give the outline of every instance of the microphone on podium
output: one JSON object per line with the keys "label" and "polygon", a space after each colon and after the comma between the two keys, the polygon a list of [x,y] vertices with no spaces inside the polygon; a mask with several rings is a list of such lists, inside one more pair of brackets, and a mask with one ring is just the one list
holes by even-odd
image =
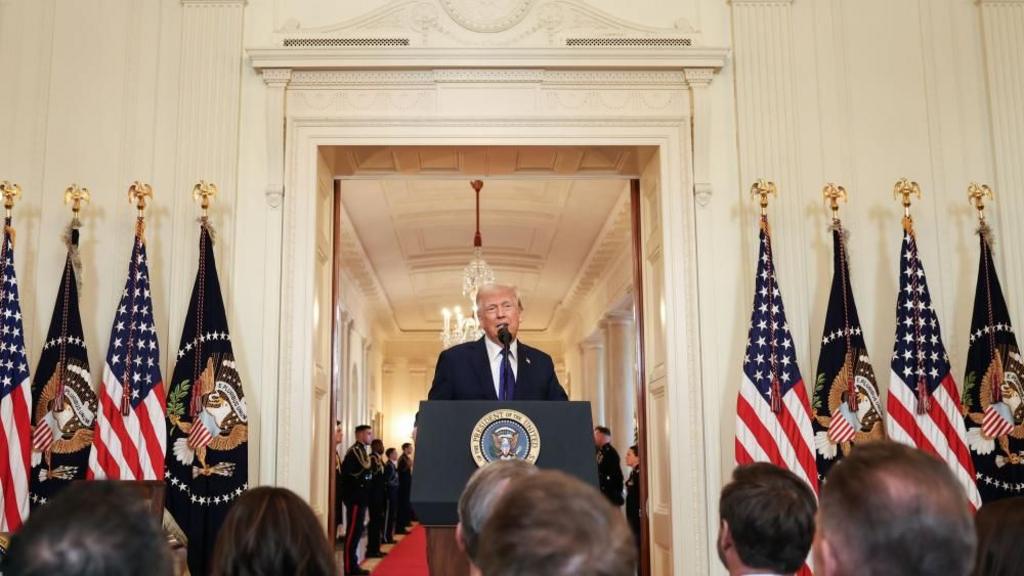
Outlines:
{"label": "microphone on podium", "polygon": [[497,334],[500,342],[504,348],[508,349],[512,341],[513,337],[509,331],[507,325],[503,324],[499,325]]}

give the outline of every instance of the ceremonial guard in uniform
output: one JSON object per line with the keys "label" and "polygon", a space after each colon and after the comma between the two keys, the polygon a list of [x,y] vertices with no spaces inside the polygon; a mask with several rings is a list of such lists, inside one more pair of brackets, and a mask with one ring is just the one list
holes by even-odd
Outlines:
{"label": "ceremonial guard in uniform", "polygon": [[402,452],[397,465],[399,480],[398,509],[397,527],[396,534],[406,534],[412,522],[411,497],[412,471],[413,472],[412,444],[405,442],[402,446]]}
{"label": "ceremonial guard in uniform", "polygon": [[384,555],[380,549],[383,535],[387,501],[385,478],[384,453],[384,446],[382,440],[374,439],[371,445],[371,468],[372,474],[370,484],[368,535],[367,541],[366,558],[380,558]]}
{"label": "ceremonial guard in uniform", "polygon": [[627,452],[626,459],[627,464],[632,469],[626,483],[626,495],[625,506],[627,519],[636,539],[638,552],[640,551],[641,526],[640,505],[640,462],[638,449],[638,445],[632,445]]}
{"label": "ceremonial guard in uniform", "polygon": [[600,490],[614,506],[622,506],[624,502],[623,493],[623,475],[620,462],[620,458],[617,452],[610,442],[611,438],[611,432],[609,428],[602,426],[597,426],[594,432],[596,456],[598,467]]}
{"label": "ceremonial guard in uniform", "polygon": [[394,448],[388,448],[386,452],[384,475],[387,499],[384,535],[384,542],[390,544],[395,544],[394,538],[396,529],[398,510],[399,489],[400,485],[397,467],[397,450]]}
{"label": "ceremonial guard in uniform", "polygon": [[372,439],[372,428],[367,425],[360,425],[354,430],[357,440],[347,451],[341,465],[341,471],[343,482],[343,492],[347,515],[346,520],[346,532],[344,550],[344,570],[346,575],[366,575],[370,572],[360,568],[357,556],[357,550],[363,531],[363,526],[370,497],[370,486],[372,479],[372,465],[370,451],[370,443]]}

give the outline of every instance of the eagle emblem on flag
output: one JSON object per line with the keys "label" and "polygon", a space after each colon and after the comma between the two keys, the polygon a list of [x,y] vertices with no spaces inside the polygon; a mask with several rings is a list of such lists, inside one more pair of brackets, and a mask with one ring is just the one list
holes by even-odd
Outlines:
{"label": "eagle emblem on flag", "polygon": [[191,422],[181,420],[186,407],[181,398],[176,398],[168,402],[169,421],[186,435],[176,439],[172,449],[175,457],[182,465],[193,465],[193,477],[214,475],[232,476],[236,465],[232,462],[222,461],[212,465],[207,463],[207,450],[228,451],[236,448],[247,440],[248,432],[248,416],[244,397],[240,392],[240,381],[231,354],[214,354],[209,357],[197,384],[183,384],[181,389],[188,393],[191,388],[192,397],[197,399],[199,408]]}
{"label": "eagle emblem on flag", "polygon": [[61,377],[55,372],[41,391],[35,414],[37,425],[33,434],[32,467],[36,467],[45,460],[46,466],[38,471],[38,479],[41,483],[51,479],[71,480],[79,476],[79,466],[69,465],[52,466],[53,454],[71,454],[91,446],[94,434],[93,430],[98,406],[97,399],[90,386],[88,368],[76,359],[70,359],[65,367],[63,397],[59,403],[56,398]]}

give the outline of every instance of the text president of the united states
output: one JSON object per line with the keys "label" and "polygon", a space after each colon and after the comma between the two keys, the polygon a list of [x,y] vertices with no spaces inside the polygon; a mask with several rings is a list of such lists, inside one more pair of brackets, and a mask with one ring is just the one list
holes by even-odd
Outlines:
{"label": "text president of the united states", "polygon": [[[476,299],[478,317],[484,336],[478,340],[457,345],[441,352],[437,361],[433,383],[428,396],[430,400],[567,400],[567,395],[556,377],[552,359],[548,354],[519,342],[517,336],[523,307],[517,291],[514,287],[489,283],[479,289]],[[503,336],[508,345],[508,359],[502,342]]]}

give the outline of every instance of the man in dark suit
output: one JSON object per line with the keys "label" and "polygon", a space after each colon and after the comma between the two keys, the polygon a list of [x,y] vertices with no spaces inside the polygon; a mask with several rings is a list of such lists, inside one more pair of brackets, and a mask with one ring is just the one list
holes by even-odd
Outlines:
{"label": "man in dark suit", "polygon": [[600,490],[615,507],[623,506],[623,474],[620,462],[620,458],[616,450],[611,444],[611,430],[604,426],[597,426],[594,430],[594,437],[598,470]]}
{"label": "man in dark suit", "polygon": [[[516,338],[523,308],[516,289],[509,286],[493,284],[479,288],[476,299],[478,319],[485,334],[481,339],[457,345],[442,352],[437,361],[433,383],[428,396],[428,400],[568,400],[566,393],[559,383],[554,371],[553,361],[548,354],[519,342]],[[505,334],[508,341],[508,358],[500,336]]]}
{"label": "man in dark suit", "polygon": [[399,482],[397,534],[406,534],[412,520],[411,497],[411,490],[413,466],[413,460],[412,456],[413,448],[411,443],[403,443],[402,448],[402,454],[399,459],[397,466]]}

